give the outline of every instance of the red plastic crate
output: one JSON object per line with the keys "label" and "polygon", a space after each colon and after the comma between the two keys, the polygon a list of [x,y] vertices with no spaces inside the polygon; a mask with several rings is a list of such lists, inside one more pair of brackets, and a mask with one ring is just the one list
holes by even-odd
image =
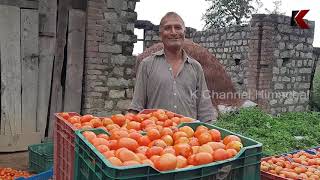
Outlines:
{"label": "red plastic crate", "polygon": [[[60,113],[54,113],[56,121],[55,120],[54,133],[54,179],[59,180],[73,180],[74,178],[74,157],[75,149],[74,151],[75,145],[75,135],[74,131],[77,130],[72,125],[72,124],[64,120],[59,114]],[[72,112],[67,112],[72,116],[76,116],[74,115],[80,116],[78,113]]]}

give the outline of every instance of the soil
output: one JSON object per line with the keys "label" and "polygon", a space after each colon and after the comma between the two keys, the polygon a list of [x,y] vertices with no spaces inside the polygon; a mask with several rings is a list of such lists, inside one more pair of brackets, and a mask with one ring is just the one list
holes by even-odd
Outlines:
{"label": "soil", "polygon": [[23,152],[5,153],[0,153],[0,167],[9,167],[14,169],[27,171],[28,169],[28,160],[29,156],[28,155],[28,151],[23,151]]}

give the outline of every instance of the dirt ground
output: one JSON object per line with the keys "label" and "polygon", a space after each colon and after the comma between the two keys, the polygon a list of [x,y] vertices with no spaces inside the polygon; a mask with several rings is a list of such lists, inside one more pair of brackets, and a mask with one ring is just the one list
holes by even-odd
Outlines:
{"label": "dirt ground", "polygon": [[10,167],[19,170],[28,170],[28,151],[23,151],[23,152],[5,153],[0,153],[0,167]]}

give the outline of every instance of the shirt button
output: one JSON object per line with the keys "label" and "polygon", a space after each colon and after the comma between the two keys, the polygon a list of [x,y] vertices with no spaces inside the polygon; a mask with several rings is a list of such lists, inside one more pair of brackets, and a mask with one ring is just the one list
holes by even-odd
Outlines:
{"label": "shirt button", "polygon": [[176,96],[176,93],[174,93],[174,96]]}
{"label": "shirt button", "polygon": [[170,66],[169,70],[171,71],[172,69]]}
{"label": "shirt button", "polygon": [[175,104],[174,106],[175,110],[177,107]]}

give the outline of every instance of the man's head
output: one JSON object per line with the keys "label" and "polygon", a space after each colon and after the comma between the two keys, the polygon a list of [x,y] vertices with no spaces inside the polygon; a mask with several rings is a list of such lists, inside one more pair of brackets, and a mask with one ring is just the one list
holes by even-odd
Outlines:
{"label": "man's head", "polygon": [[185,25],[183,20],[177,13],[173,12],[169,12],[161,19],[159,28],[160,30],[160,38],[164,45],[164,48],[169,49],[174,49],[181,48],[183,44],[185,37]]}

